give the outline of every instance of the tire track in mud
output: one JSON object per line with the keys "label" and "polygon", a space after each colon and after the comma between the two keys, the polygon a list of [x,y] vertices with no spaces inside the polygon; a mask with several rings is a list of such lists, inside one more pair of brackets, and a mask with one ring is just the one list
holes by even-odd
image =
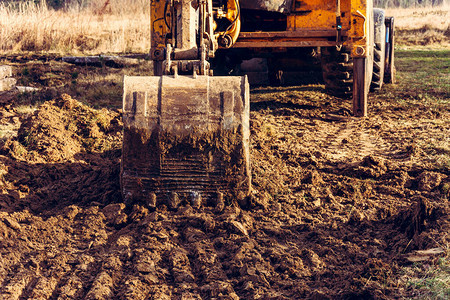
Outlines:
{"label": "tire track in mud", "polygon": [[0,294],[1,294],[0,299],[5,300],[17,300],[21,298],[27,289],[33,282],[33,273],[27,270],[20,270],[22,271],[10,273],[8,277],[10,278],[2,287]]}
{"label": "tire track in mud", "polygon": [[[15,232],[9,231],[8,235],[17,235],[21,243],[13,246],[14,250],[10,251],[7,255],[2,254],[1,270],[2,278],[0,285],[0,299],[102,299],[110,297],[114,294],[114,284],[120,280],[119,271],[106,261],[110,256],[102,256],[105,253],[119,256],[123,250],[117,242],[105,247],[105,242],[95,236],[106,226],[103,215],[98,212],[98,208],[89,208],[85,210],[72,206],[65,210],[65,216],[50,217],[46,220],[30,215],[19,219],[22,225],[9,216],[5,216],[14,227],[20,229]],[[58,235],[61,231],[70,233],[71,238],[63,239],[52,236],[53,232]],[[77,245],[75,249],[67,245],[68,241]],[[52,230],[40,232],[46,228],[52,228]],[[95,222],[92,218],[102,220]],[[28,232],[27,228],[35,228]],[[36,230],[41,233],[36,235]]]}
{"label": "tire track in mud", "polygon": [[376,131],[376,129],[369,128],[365,121],[350,119],[343,123],[340,122],[319,124],[317,125],[318,129],[314,127],[314,131],[313,135],[318,147],[327,154],[327,158],[334,161],[341,161],[353,162],[369,155],[388,157],[388,144]]}
{"label": "tire track in mud", "polygon": [[[157,269],[165,269],[168,276],[156,278],[153,283],[155,286],[165,282],[172,287],[169,291],[159,290],[154,288],[150,288],[150,295],[155,298],[161,299],[165,297],[169,299],[207,299],[227,296],[231,299],[238,299],[224,271],[212,242],[209,237],[220,231],[220,227],[216,227],[213,218],[213,214],[197,213],[189,206],[175,213],[170,221],[166,221],[152,226],[152,234],[147,238],[156,237],[165,239],[163,245],[155,246],[150,251],[146,250],[142,260],[153,261]],[[169,234],[175,238],[167,241],[167,231],[163,228],[174,228]],[[157,262],[153,259],[155,255],[162,257]],[[141,268],[138,262],[136,268]]]}
{"label": "tire track in mud", "polygon": [[38,277],[40,278],[36,278],[36,282],[32,289],[31,290],[28,296],[28,299],[32,299],[41,300],[50,299],[50,298],[58,283],[58,279],[53,277],[48,278],[42,277]]}
{"label": "tire track in mud", "polygon": [[31,252],[25,252],[23,256],[24,258],[11,268],[10,272],[7,276],[10,280],[5,281],[0,289],[1,299],[49,299],[58,282],[58,277],[56,274],[60,273],[59,266],[65,263],[64,257],[60,260],[56,258],[57,261],[55,265],[50,261],[45,259],[41,253]]}
{"label": "tire track in mud", "polygon": [[[74,261],[70,262],[76,266],[65,275],[67,279],[57,292],[59,295],[58,299],[107,299],[116,296],[122,289],[119,283],[123,281],[124,273],[124,266],[128,265],[132,256],[132,251],[129,244],[133,243],[134,238],[125,233],[124,235],[120,230],[117,232],[112,231],[113,236],[103,243],[95,245],[95,240],[89,243],[86,250],[82,251],[82,255],[77,255]],[[107,227],[104,222],[101,227]],[[97,217],[102,216],[100,212],[100,215],[96,214]]]}
{"label": "tire track in mud", "polygon": [[74,275],[70,275],[68,279],[59,287],[56,288],[57,293],[53,293],[53,299],[63,300],[70,299],[76,299],[81,293],[83,287],[83,283],[82,281],[78,276]]}
{"label": "tire track in mud", "polygon": [[238,299],[237,295],[232,286],[229,282],[229,278],[225,274],[223,266],[219,259],[219,256],[211,240],[205,232],[197,228],[189,227],[184,230],[183,236],[187,243],[185,246],[188,250],[192,268],[197,276],[196,280],[198,287],[199,285],[200,298],[207,299],[227,296],[231,299]]}
{"label": "tire track in mud", "polygon": [[[116,296],[118,296],[122,299],[146,299],[148,295],[157,293],[157,285],[159,281],[157,270],[161,257],[153,252],[138,245],[138,248],[133,251],[134,256],[131,260],[124,264],[121,271],[122,273],[122,277],[120,281],[118,281],[117,287],[124,287],[116,289]],[[161,293],[160,299],[164,298],[164,293]],[[111,259],[117,260],[117,257],[111,256]]]}

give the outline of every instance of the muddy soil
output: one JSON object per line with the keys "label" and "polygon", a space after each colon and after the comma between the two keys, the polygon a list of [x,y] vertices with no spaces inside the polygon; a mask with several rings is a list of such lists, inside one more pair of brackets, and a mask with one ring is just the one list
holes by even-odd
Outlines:
{"label": "muddy soil", "polygon": [[[0,299],[387,299],[418,296],[410,285],[403,269],[412,263],[406,258],[413,250],[446,247],[450,244],[449,196],[450,175],[448,162],[437,161],[436,157],[448,158],[450,108],[446,105],[419,104],[409,105],[388,98],[403,93],[398,87],[390,86],[385,94],[371,96],[371,118],[354,118],[349,116],[350,102],[325,95],[323,85],[307,85],[298,87],[258,88],[251,90],[251,153],[253,193],[245,206],[227,206],[219,211],[213,207],[192,207],[186,203],[173,211],[163,206],[154,210],[143,205],[123,203],[120,193],[119,176],[122,130],[120,109],[94,109],[66,94],[57,93],[48,99],[41,98],[37,110],[24,112],[17,103],[19,95],[3,94],[0,109],[2,125],[9,130],[0,143]],[[448,146],[430,148],[432,140]],[[430,256],[428,264],[439,258]]]}

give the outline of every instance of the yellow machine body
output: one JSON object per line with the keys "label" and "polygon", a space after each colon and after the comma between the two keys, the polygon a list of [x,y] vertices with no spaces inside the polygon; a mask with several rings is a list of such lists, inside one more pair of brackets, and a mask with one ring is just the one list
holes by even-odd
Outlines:
{"label": "yellow machine body", "polygon": [[[249,153],[249,88],[246,76],[213,76],[216,71],[214,62],[223,67],[223,75],[232,74],[224,67],[232,61],[281,54],[277,57],[285,61],[294,61],[302,59],[299,49],[324,49],[323,54],[330,53],[324,69],[331,69],[329,75],[338,79],[346,85],[353,84],[354,115],[367,115],[367,96],[371,75],[373,51],[373,9],[371,0],[150,0],[151,14],[151,43],[150,56],[154,63],[154,76],[126,78],[124,84],[124,138],[121,177],[123,196],[130,201],[147,201],[150,206],[167,205],[175,209],[179,203],[190,201],[193,206],[212,202],[221,207],[224,201],[245,203],[251,191],[251,183]],[[334,55],[344,58],[344,63],[332,62]],[[335,76],[333,68],[345,68],[344,72]],[[349,80],[348,68],[353,68],[353,79]],[[346,53],[341,54],[340,49],[346,49]]]}
{"label": "yellow machine body", "polygon": [[[239,32],[235,27],[233,34],[240,33],[232,47],[245,48],[285,48],[308,47],[346,46],[352,48],[352,57],[368,57],[370,22],[373,5],[372,0],[288,0],[283,3],[290,2],[290,9],[285,12],[285,30],[269,31],[260,31],[247,32],[241,28]],[[151,53],[152,58],[156,60],[161,59],[167,42],[166,36],[171,32],[164,19],[165,1],[151,1],[151,30],[152,34]],[[234,0],[229,0],[231,9],[226,16],[230,20],[236,16],[236,5]],[[244,21],[241,13],[240,22]],[[252,14],[251,10],[246,14]],[[252,10],[257,14],[257,10]]]}

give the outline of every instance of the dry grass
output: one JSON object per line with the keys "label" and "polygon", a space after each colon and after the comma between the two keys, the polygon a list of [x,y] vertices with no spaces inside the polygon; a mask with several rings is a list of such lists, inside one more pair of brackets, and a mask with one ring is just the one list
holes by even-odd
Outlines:
{"label": "dry grass", "polygon": [[436,7],[427,7],[405,8],[392,8],[386,10],[386,15],[395,17],[395,23],[398,28],[405,29],[416,29],[428,26],[432,28],[443,30],[447,30],[450,25],[450,3],[442,6]]}
{"label": "dry grass", "polygon": [[387,9],[386,15],[395,17],[395,25],[397,29],[397,44],[408,45],[439,45],[445,47],[450,47],[450,2],[438,7],[427,7],[405,8]]}
{"label": "dry grass", "polygon": [[[134,53],[146,53],[150,46],[150,39],[149,0],[93,0],[88,7],[81,8],[76,6],[56,11],[49,8],[44,4],[37,5],[33,2],[23,3],[14,7],[10,6],[4,2],[0,2],[0,54],[20,53],[29,51],[65,54]],[[450,46],[450,3],[439,7],[427,8],[387,9],[387,15],[394,16],[397,29],[397,43],[405,45],[438,45],[446,47]]]}
{"label": "dry grass", "polygon": [[4,54],[31,51],[38,51],[64,54],[71,53],[120,53],[135,52],[142,53],[149,50],[149,15],[148,6],[144,0],[130,0],[126,1],[112,0],[105,6],[105,0],[100,0],[95,2],[89,7],[81,9],[76,7],[55,11],[42,4],[38,5],[31,3],[26,3],[14,8],[5,4],[0,4],[0,52]]}

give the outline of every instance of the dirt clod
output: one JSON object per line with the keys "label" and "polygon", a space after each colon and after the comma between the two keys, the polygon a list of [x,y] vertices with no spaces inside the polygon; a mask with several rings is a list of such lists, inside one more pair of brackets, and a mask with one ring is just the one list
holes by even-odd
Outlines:
{"label": "dirt clod", "polygon": [[442,180],[442,175],[438,173],[434,172],[424,171],[419,175],[417,179],[418,181],[418,186],[419,190],[426,191],[430,191],[434,189],[439,186]]}

